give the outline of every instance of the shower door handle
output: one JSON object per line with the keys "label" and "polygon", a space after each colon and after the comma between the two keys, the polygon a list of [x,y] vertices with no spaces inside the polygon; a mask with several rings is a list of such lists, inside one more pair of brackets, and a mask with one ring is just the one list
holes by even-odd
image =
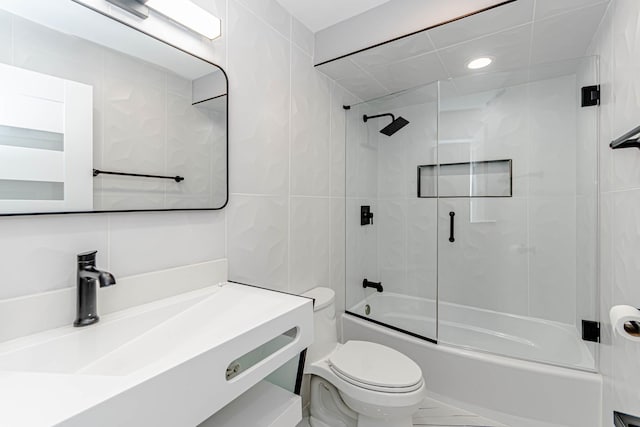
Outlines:
{"label": "shower door handle", "polygon": [[454,231],[454,223],[455,211],[454,213],[453,211],[449,213],[450,219],[450,231],[449,242],[455,242]]}

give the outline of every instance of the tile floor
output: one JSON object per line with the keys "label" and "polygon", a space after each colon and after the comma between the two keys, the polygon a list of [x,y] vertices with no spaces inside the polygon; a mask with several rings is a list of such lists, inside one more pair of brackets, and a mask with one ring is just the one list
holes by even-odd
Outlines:
{"label": "tile floor", "polygon": [[[420,426],[439,427],[449,427],[453,426],[460,427],[508,427],[504,425],[481,417],[469,412],[443,403],[436,400],[427,398],[421,408],[415,416],[413,421],[414,427]],[[307,419],[305,419],[296,427],[310,427]]]}

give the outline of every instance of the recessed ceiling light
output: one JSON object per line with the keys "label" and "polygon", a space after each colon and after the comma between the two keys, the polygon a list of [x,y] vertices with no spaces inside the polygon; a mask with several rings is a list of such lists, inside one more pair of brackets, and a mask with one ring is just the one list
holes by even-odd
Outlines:
{"label": "recessed ceiling light", "polygon": [[479,57],[468,62],[467,67],[468,68],[474,70],[484,68],[490,65],[493,61],[493,59],[489,57]]}

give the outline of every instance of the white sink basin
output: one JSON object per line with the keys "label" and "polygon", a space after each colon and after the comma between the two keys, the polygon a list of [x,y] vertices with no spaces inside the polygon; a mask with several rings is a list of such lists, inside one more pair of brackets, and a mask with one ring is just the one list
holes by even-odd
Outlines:
{"label": "white sink basin", "polygon": [[[103,317],[99,323],[93,326],[83,328],[67,327],[36,335],[11,343],[3,353],[0,345],[0,371],[43,372],[73,374],[119,375],[132,372],[114,368],[124,347],[130,346],[141,347],[135,343],[149,342],[145,338],[152,329],[158,328],[170,319],[182,313],[212,295],[212,289],[208,292],[172,298],[168,300],[131,309],[112,315]],[[161,357],[161,352],[149,353],[150,347],[140,349],[135,358],[143,357],[148,364],[151,359]]]}
{"label": "white sink basin", "polygon": [[[99,323],[83,328],[65,327],[47,331],[0,344],[0,425],[23,426],[78,426],[149,425],[170,427],[196,425],[259,382],[276,369],[297,355],[312,342],[312,305],[310,300],[248,286],[226,283],[187,293],[103,316]],[[227,379],[226,371],[229,364],[291,330],[298,332],[294,337],[290,334],[282,347],[264,357],[232,379]]]}

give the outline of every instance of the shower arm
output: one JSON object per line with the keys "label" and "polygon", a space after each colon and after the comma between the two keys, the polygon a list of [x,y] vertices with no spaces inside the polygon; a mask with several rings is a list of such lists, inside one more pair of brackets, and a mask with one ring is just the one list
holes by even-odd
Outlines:
{"label": "shower arm", "polygon": [[378,118],[383,117],[391,117],[393,123],[394,120],[395,122],[395,117],[393,114],[389,113],[384,113],[386,114],[372,115],[374,116],[363,115],[363,120],[365,123],[370,119]]}

